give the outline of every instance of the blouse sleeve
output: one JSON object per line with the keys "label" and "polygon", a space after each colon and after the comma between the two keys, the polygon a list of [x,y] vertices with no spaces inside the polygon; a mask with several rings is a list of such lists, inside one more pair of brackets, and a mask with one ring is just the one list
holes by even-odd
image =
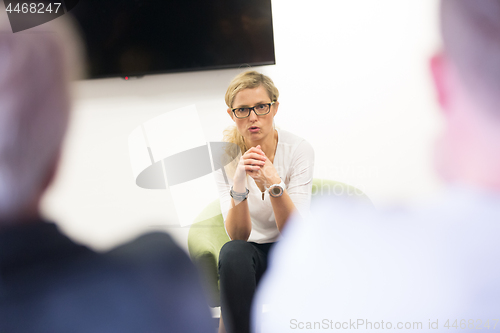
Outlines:
{"label": "blouse sleeve", "polygon": [[297,147],[294,154],[288,174],[289,176],[289,182],[287,186],[287,192],[299,213],[304,217],[308,215],[311,199],[312,185],[314,165],[314,151],[311,145],[306,141],[302,141]]}
{"label": "blouse sleeve", "polygon": [[230,189],[232,185],[232,180],[222,169],[218,169],[214,174],[220,200],[220,206],[224,221],[225,222],[228,212],[231,206]]}

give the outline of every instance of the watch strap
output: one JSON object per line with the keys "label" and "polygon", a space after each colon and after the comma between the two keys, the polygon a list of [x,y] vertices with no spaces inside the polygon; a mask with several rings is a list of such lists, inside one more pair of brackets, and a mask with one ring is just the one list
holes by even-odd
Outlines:
{"label": "watch strap", "polygon": [[249,192],[248,188],[244,188],[246,189],[246,192],[245,193],[237,192],[234,191],[232,186],[231,185],[230,195],[233,199],[239,201],[243,201],[247,199],[248,197]]}

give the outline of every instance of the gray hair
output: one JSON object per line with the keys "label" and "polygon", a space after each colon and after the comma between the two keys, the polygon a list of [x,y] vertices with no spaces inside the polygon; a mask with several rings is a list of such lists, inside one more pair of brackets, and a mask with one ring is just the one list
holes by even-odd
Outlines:
{"label": "gray hair", "polygon": [[81,59],[80,45],[72,27],[63,17],[23,32],[13,33],[8,24],[5,11],[0,10],[0,220],[9,220],[18,216],[31,204],[43,190],[50,173],[57,162],[68,123],[70,106],[70,92],[69,81],[80,74],[73,69],[80,69]]}
{"label": "gray hair", "polygon": [[468,88],[489,100],[485,102],[497,109],[500,86],[500,0],[441,0],[441,26],[444,49],[446,54],[456,65]]}

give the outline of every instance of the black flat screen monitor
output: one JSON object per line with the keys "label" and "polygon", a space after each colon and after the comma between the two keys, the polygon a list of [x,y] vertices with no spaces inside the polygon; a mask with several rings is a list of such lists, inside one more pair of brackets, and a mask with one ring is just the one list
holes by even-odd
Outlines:
{"label": "black flat screen monitor", "polygon": [[81,29],[87,48],[90,78],[138,76],[153,74],[227,68],[236,68],[247,65],[254,66],[275,64],[271,0],[80,0],[77,6],[70,12],[76,19]]}

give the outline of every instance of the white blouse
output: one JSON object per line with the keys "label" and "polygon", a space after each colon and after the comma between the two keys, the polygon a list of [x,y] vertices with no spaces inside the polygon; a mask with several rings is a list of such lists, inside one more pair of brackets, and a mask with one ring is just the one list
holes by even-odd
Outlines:
{"label": "white blouse", "polygon": [[[314,151],[311,145],[303,139],[289,132],[282,130],[278,130],[278,142],[273,164],[280,177],[284,181],[287,192],[299,213],[307,216],[310,204],[313,176],[314,160]],[[248,203],[252,225],[252,229],[248,241],[259,243],[266,243],[275,242],[278,238],[280,233],[277,227],[273,210],[269,195],[267,191],[264,194],[264,201],[262,198],[262,193],[252,177],[247,176],[247,187],[249,190]],[[215,177],[219,193],[222,214],[225,222],[231,204],[230,190],[234,182],[228,177],[226,182],[221,170],[215,173]]]}

